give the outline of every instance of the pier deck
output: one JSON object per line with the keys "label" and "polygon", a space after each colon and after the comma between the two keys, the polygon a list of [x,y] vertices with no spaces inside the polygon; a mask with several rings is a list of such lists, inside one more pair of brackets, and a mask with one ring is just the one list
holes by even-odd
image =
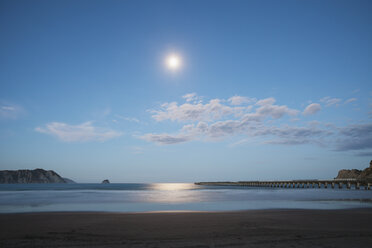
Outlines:
{"label": "pier deck", "polygon": [[368,181],[361,181],[353,179],[340,179],[322,180],[318,180],[314,179],[312,180],[297,180],[275,181],[253,181],[223,182],[196,182],[195,185],[220,186],[234,186],[257,187],[269,187],[292,188],[329,188],[327,187],[333,188],[337,188],[342,189],[345,185],[347,189],[360,189],[371,190],[372,182]]}

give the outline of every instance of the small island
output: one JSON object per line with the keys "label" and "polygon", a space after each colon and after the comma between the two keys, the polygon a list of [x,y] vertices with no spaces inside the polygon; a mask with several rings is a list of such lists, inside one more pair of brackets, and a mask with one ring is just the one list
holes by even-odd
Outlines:
{"label": "small island", "polygon": [[102,181],[102,184],[110,184],[110,181],[107,179],[106,179]]}

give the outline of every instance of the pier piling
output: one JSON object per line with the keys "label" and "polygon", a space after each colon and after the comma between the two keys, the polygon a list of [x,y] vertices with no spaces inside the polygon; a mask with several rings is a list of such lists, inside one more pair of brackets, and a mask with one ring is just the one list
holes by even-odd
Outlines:
{"label": "pier piling", "polygon": [[347,189],[351,189],[351,183],[349,181],[347,184]]}

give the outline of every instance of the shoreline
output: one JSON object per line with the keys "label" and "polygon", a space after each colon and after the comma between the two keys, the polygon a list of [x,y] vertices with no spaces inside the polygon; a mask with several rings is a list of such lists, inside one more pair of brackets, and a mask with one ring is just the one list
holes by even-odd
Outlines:
{"label": "shoreline", "polygon": [[319,210],[297,209],[274,209],[212,212],[193,211],[141,212],[122,213],[104,212],[47,212],[25,213],[10,213],[0,214],[0,247],[128,247],[292,247],[317,247],[321,246],[334,247],[372,247],[372,208],[357,208],[355,209]]}

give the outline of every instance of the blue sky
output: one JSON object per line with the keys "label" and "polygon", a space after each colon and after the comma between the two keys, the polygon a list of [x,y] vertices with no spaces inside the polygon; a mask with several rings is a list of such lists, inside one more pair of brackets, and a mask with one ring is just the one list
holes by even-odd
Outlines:
{"label": "blue sky", "polygon": [[[79,182],[99,182],[107,178],[114,182],[186,182],[216,180],[297,179],[308,178],[333,178],[341,168],[366,168],[372,158],[372,16],[372,3],[367,1],[203,1],[0,1],[0,169],[50,169]],[[178,70],[171,70],[163,63],[170,54],[176,54],[182,62]]]}

